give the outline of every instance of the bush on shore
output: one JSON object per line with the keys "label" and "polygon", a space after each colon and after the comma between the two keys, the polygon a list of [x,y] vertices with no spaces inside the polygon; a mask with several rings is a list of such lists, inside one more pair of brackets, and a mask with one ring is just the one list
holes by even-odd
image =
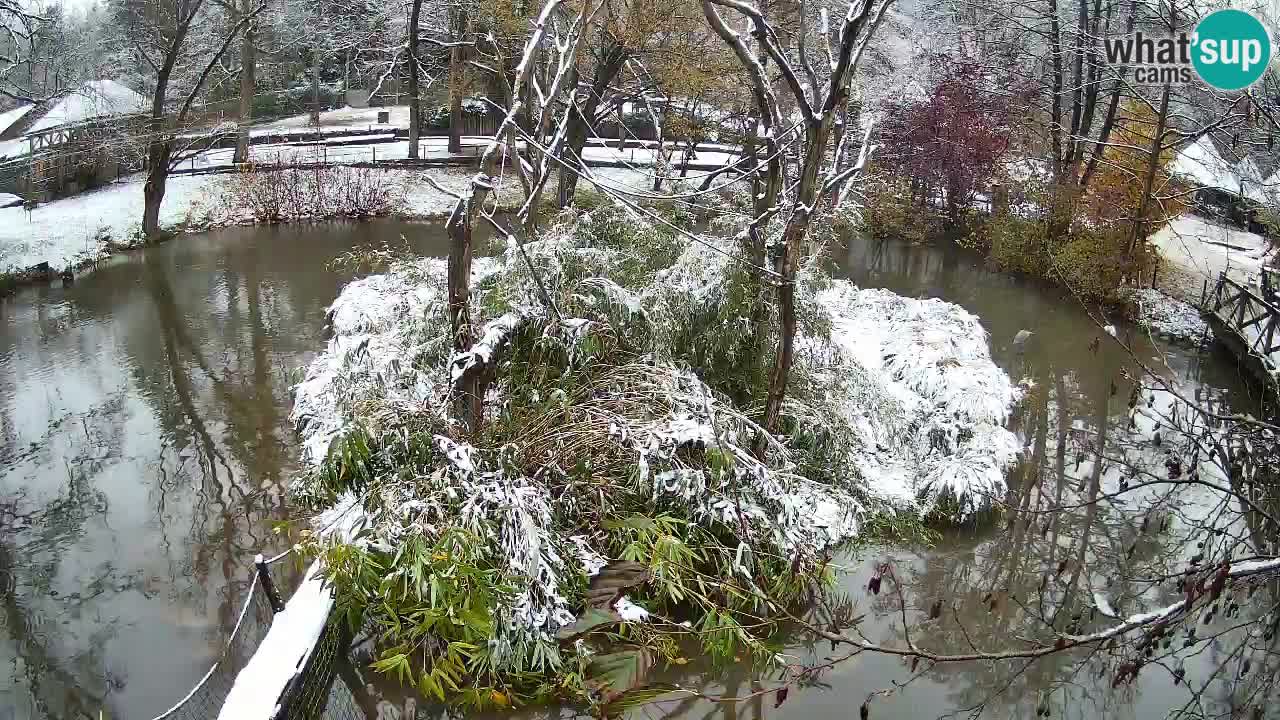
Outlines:
{"label": "bush on shore", "polygon": [[222,176],[213,197],[212,208],[215,213],[248,215],[254,222],[273,223],[312,218],[366,218],[391,214],[403,206],[405,189],[398,179],[380,170],[345,166],[302,168],[279,168],[268,166],[256,166],[251,170]]}

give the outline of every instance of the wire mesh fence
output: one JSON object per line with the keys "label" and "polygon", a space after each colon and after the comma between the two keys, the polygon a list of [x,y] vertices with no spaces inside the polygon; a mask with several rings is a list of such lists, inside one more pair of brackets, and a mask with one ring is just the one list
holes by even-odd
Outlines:
{"label": "wire mesh fence", "polygon": [[[377,705],[367,694],[364,682],[348,654],[350,635],[345,623],[331,616],[301,672],[296,675],[279,698],[261,698],[264,705],[275,708],[272,718],[295,720],[370,720],[378,717]],[[239,674],[246,666],[266,636],[275,613],[255,567],[245,569],[251,578],[246,595],[242,600],[238,621],[222,652],[208,672],[184,697],[177,699],[172,707],[153,720],[213,720],[217,717]],[[271,583],[284,598],[289,598],[301,579],[301,570],[287,554],[266,566]]]}
{"label": "wire mesh fence", "polygon": [[[270,627],[274,612],[265,594],[261,590],[255,567],[245,569],[250,578],[247,593],[241,601],[238,621],[219,656],[210,670],[191,690],[185,697],[178,699],[170,709],[155,718],[155,720],[202,720],[216,718],[223,703],[241,669],[247,664]],[[277,588],[290,588],[296,574],[286,562],[278,562],[268,567]]]}
{"label": "wire mesh fence", "polygon": [[376,706],[367,696],[364,684],[349,657],[350,635],[345,623],[332,615],[306,666],[285,691],[281,700],[281,717],[293,720],[370,720],[378,717]]}

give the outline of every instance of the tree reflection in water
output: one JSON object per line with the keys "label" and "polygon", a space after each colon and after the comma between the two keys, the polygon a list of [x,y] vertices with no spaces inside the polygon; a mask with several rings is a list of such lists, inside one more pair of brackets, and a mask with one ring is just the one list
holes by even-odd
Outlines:
{"label": "tree reflection in water", "polygon": [[[0,538],[3,614],[0,651],[0,708],[15,708],[18,718],[149,717],[174,701],[204,672],[234,622],[254,553],[276,550],[283,541],[272,532],[273,523],[288,519],[284,488],[296,467],[292,428],[288,426],[290,372],[320,348],[324,311],[344,279],[325,268],[327,260],[352,246],[352,225],[323,228],[240,229],[186,239],[131,255],[78,280],[71,288],[33,288],[0,305]],[[403,225],[361,225],[370,243],[401,235]]]}

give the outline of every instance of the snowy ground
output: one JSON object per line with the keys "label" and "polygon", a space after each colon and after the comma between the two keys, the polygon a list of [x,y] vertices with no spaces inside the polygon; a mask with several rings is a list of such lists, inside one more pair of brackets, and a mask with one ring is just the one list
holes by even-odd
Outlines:
{"label": "snowy ground", "polygon": [[[409,105],[400,106],[357,108],[348,107],[320,112],[320,128],[329,127],[347,129],[366,127],[371,129],[387,127],[409,127]],[[268,134],[273,131],[312,130],[309,114],[302,114],[256,125],[250,132],[254,134]],[[390,122],[386,124],[377,123],[378,112],[390,112]]]}
{"label": "snowy ground", "polygon": [[1171,295],[1193,303],[1198,302],[1205,282],[1211,287],[1221,272],[1226,271],[1230,277],[1245,282],[1256,282],[1260,267],[1270,260],[1274,251],[1267,239],[1257,234],[1216,224],[1211,220],[1195,215],[1188,214],[1179,217],[1153,235],[1150,239],[1166,262],[1160,267],[1158,284]]}
{"label": "snowy ground", "polygon": [[[46,262],[55,270],[83,265],[103,258],[115,247],[135,244],[139,235],[143,205],[143,176],[135,175],[104,188],[40,205],[30,212],[18,207],[0,209],[0,272],[20,271]],[[160,216],[161,226],[172,231],[190,227],[201,229],[252,222],[252,218],[227,212],[218,206],[219,186],[229,175],[179,175],[170,178]],[[453,199],[433,188],[419,177],[427,171],[379,170],[400,177],[405,187],[403,216],[415,218],[439,217],[452,207]],[[471,171],[445,169],[431,170],[431,177],[448,189],[461,192],[470,180]]]}
{"label": "snowy ground", "polygon": [[1192,305],[1172,297],[1157,289],[1145,288],[1130,292],[1127,297],[1135,322],[1155,334],[1181,342],[1197,345],[1204,344],[1212,340],[1212,336],[1200,314]]}
{"label": "snowy ground", "polygon": [[[405,105],[363,108],[345,107],[320,113],[320,125],[314,126],[310,125],[310,114],[302,114],[255,125],[251,129],[251,135],[268,135],[274,133],[300,131],[327,133],[347,132],[363,129],[370,132],[394,129],[407,129],[409,125],[409,107]],[[378,112],[389,112],[389,119],[388,123],[377,123]],[[729,146],[703,143],[704,147],[722,150],[733,149]],[[646,144],[654,144],[653,141],[640,141]],[[605,141],[612,141],[616,138],[606,138]]]}
{"label": "snowy ground", "polygon": [[[129,244],[139,231],[143,207],[142,179],[139,175],[97,190],[40,205],[30,212],[21,207],[0,208],[0,273],[19,271],[47,262],[55,271],[100,259],[109,253],[111,243]],[[170,179],[161,212],[161,225],[172,228],[183,223],[192,207],[205,199],[214,176],[176,177]]]}

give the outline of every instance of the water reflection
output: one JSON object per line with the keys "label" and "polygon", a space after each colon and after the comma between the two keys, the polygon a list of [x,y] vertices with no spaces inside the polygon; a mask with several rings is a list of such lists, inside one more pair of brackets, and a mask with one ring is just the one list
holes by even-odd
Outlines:
{"label": "water reflection", "polygon": [[227,230],[189,238],[122,257],[68,287],[32,288],[0,304],[0,604],[0,718],[149,718],[180,697],[207,668],[233,625],[253,554],[278,549],[272,523],[289,519],[284,487],[296,469],[293,434],[287,423],[291,375],[319,350],[325,308],[346,278],[325,269],[328,260],[355,244],[396,240],[405,229],[423,252],[438,254],[444,239],[435,226],[372,223]]}

